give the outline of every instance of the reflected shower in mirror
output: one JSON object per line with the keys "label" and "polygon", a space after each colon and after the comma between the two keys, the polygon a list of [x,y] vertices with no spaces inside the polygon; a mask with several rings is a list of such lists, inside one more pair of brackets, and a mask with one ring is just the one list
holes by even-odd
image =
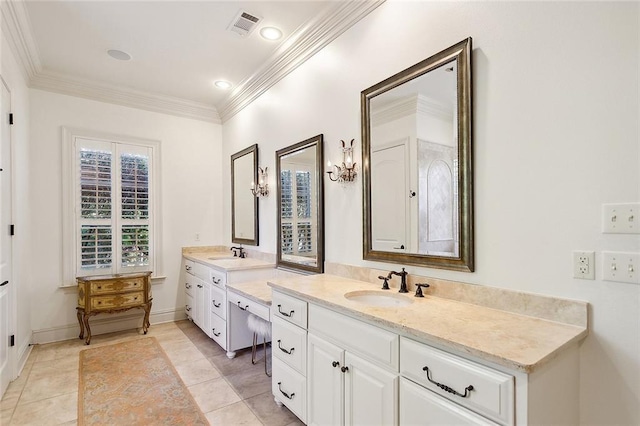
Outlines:
{"label": "reflected shower in mirror", "polygon": [[362,92],[362,114],[364,181],[364,258],[467,271],[473,271],[471,144],[471,39],[467,39],[417,64]]}
{"label": "reflected shower in mirror", "polygon": [[232,225],[232,242],[257,246],[259,242],[258,198],[252,192],[252,188],[258,180],[258,145],[255,144],[232,155],[231,160]]}
{"label": "reflected shower in mirror", "polygon": [[279,201],[278,222],[277,263],[279,267],[313,273],[323,273],[324,259],[324,212],[323,205],[322,152],[323,136],[319,135],[276,152],[277,197]]}

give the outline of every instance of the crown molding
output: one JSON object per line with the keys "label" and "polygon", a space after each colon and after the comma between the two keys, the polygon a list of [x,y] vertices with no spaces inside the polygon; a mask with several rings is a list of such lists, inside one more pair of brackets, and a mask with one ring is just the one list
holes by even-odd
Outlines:
{"label": "crown molding", "polygon": [[387,0],[346,0],[333,3],[324,12],[301,27],[283,42],[274,55],[255,73],[241,82],[219,108],[206,104],[169,96],[145,92],[119,86],[111,85],[44,70],[41,64],[37,46],[32,35],[31,26],[24,0],[4,0],[0,2],[2,15],[2,33],[6,35],[14,54],[18,57],[23,73],[31,88],[43,90],[141,109],[221,124],[232,117],[287,75]]}
{"label": "crown molding", "polygon": [[240,83],[218,110],[223,123],[239,112],[262,94],[356,23],[385,2],[385,0],[348,0],[340,2],[336,2],[315,18],[308,22],[291,35],[268,61],[255,73]]}
{"label": "crown molding", "polygon": [[6,0],[0,1],[0,9],[2,17],[2,34],[6,37],[13,52],[17,57],[24,76],[27,81],[42,71],[39,52],[32,35],[31,26],[25,3],[24,1]]}
{"label": "crown molding", "polygon": [[115,104],[140,109],[220,124],[220,120],[216,108],[210,105],[164,95],[155,94],[117,86],[100,83],[93,81],[76,78],[50,72],[42,72],[32,78],[30,84],[31,88],[43,90]]}
{"label": "crown molding", "polygon": [[371,122],[374,127],[397,120],[401,118],[413,115],[421,116],[425,115],[434,116],[445,121],[452,121],[453,117],[453,110],[438,102],[432,99],[419,94],[414,94],[399,99],[371,111]]}

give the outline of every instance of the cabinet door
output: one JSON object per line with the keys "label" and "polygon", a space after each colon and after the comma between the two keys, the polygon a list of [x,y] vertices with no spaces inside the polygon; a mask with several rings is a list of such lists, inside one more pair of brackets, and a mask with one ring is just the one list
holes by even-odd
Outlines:
{"label": "cabinet door", "polygon": [[343,374],[340,369],[344,364],[344,350],[309,333],[308,338],[308,364],[307,368],[308,398],[307,420],[309,425],[343,425]]}
{"label": "cabinet door", "polygon": [[431,391],[404,378],[400,379],[400,424],[405,425],[425,425],[452,426],[473,425],[496,426],[497,424],[441,397]]}
{"label": "cabinet door", "polygon": [[349,369],[344,373],[345,385],[345,425],[398,425],[398,379],[397,375],[374,365],[346,351],[345,358],[345,367]]}
{"label": "cabinet door", "polygon": [[195,310],[194,321],[200,328],[204,330],[205,325],[204,316],[204,283],[199,278],[195,278],[194,281],[196,284],[194,298],[195,306]]}

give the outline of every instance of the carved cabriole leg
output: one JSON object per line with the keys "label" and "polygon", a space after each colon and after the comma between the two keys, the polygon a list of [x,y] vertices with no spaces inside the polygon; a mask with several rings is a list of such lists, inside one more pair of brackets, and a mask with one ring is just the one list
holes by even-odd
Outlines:
{"label": "carved cabriole leg", "polygon": [[80,326],[80,330],[79,339],[83,339],[84,335],[84,322],[83,324],[81,309],[79,308],[77,308],[77,318]]}
{"label": "carved cabriole leg", "polygon": [[144,334],[147,334],[150,324],[149,319],[151,307],[151,301],[147,304],[143,305],[143,310],[144,308],[145,313],[143,321],[143,330]]}
{"label": "carved cabriole leg", "polygon": [[91,336],[91,332],[89,324],[89,315],[85,313],[83,313],[83,320],[85,327],[87,331],[87,336],[85,340],[86,345],[88,345],[90,344]]}

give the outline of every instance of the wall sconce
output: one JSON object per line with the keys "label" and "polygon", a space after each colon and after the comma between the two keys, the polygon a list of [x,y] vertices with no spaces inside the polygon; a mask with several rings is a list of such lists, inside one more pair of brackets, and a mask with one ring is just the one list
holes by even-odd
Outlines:
{"label": "wall sconce", "polygon": [[[341,166],[335,165],[334,166],[336,170],[330,170],[326,171],[331,181],[346,182],[350,182],[354,181],[357,175],[357,167],[356,163],[352,161],[354,139],[353,138],[348,146],[342,139],[341,141],[342,145],[343,159]],[[326,166],[330,169],[332,166],[329,160]]]}
{"label": "wall sconce", "polygon": [[257,188],[252,181],[250,190],[254,196],[258,197],[261,196],[267,196],[269,192],[268,188],[267,179],[268,175],[267,172],[267,167],[264,168],[258,167],[259,175],[259,180]]}

